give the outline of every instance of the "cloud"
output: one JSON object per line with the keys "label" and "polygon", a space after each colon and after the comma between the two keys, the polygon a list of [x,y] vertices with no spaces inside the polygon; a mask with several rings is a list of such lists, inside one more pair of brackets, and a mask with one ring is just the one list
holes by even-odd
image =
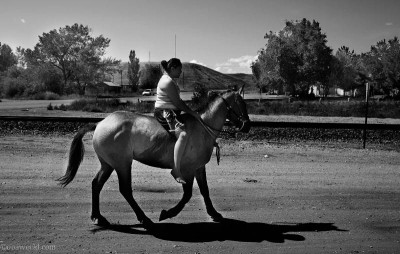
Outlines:
{"label": "cloud", "polygon": [[190,61],[190,63],[198,64],[199,65],[206,66],[206,67],[208,66],[203,63],[199,62],[198,61],[193,59],[193,60]]}
{"label": "cloud", "polygon": [[26,20],[22,18],[21,17],[20,21],[25,24],[26,22]]}
{"label": "cloud", "polygon": [[215,70],[224,73],[243,73],[252,74],[251,69],[250,67],[252,62],[256,61],[257,56],[246,55],[235,58],[231,58],[226,61],[227,62],[216,64]]}
{"label": "cloud", "polygon": [[391,22],[386,22],[385,25],[388,26],[392,26],[394,24]]}
{"label": "cloud", "polygon": [[223,73],[235,73],[233,69],[226,66],[219,66],[214,69],[217,71]]}

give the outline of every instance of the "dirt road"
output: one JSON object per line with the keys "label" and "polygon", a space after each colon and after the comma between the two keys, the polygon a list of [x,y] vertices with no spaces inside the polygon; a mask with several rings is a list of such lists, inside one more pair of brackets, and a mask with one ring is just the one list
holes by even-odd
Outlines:
{"label": "dirt road", "polygon": [[[119,193],[117,178],[114,172],[104,187],[101,198],[101,209],[103,214],[114,226],[108,229],[92,226],[89,218],[91,206],[91,180],[97,172],[99,164],[91,147],[90,135],[85,137],[86,151],[85,159],[74,181],[63,190],[54,181],[64,173],[67,153],[71,137],[48,136],[44,137],[23,135],[0,137],[0,224],[0,253],[11,253],[400,253],[400,153],[395,151],[325,148],[317,146],[298,146],[243,142],[221,143],[222,153],[221,164],[217,165],[214,156],[207,169],[211,197],[215,206],[228,220],[221,224],[211,222],[204,208],[201,196],[196,185],[192,200],[177,217],[158,224],[154,232],[146,232],[137,221],[128,204]],[[160,211],[176,204],[182,195],[181,188],[170,176],[168,171],[133,163],[133,179],[134,197],[152,220],[157,223]]]}

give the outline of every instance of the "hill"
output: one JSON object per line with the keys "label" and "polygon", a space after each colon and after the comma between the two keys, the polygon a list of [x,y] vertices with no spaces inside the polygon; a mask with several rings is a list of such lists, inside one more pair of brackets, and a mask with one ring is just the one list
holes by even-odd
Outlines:
{"label": "hill", "polygon": [[247,89],[254,85],[248,82],[249,78],[241,75],[239,76],[224,74],[204,66],[196,64],[190,63],[183,63],[183,73],[179,80],[179,84],[183,86],[185,90],[193,91],[193,85],[196,83],[200,83],[204,84],[211,90],[218,90],[227,89],[235,87],[239,88],[244,85]]}
{"label": "hill", "polygon": [[239,79],[243,81],[247,84],[246,87],[247,90],[252,91],[256,91],[258,92],[259,90],[252,74],[238,73],[234,73],[236,74],[225,74],[231,76],[237,79]]}
{"label": "hill", "polygon": [[[231,88],[235,86],[239,88],[243,85],[245,85],[246,90],[250,91],[257,90],[255,83],[253,80],[252,75],[248,74],[224,74],[204,66],[192,63],[183,63],[182,72],[183,70],[182,76],[178,79],[178,83],[182,90],[189,91],[193,91],[193,87],[195,83],[201,83],[211,90],[223,90]],[[126,85],[129,83],[127,75],[128,71],[128,63],[124,62],[126,63],[122,63],[123,68],[122,77],[122,84]],[[161,64],[158,62],[141,62],[140,67],[142,74],[146,69],[149,64],[153,66]],[[114,83],[121,84],[121,76],[118,72],[114,76]]]}

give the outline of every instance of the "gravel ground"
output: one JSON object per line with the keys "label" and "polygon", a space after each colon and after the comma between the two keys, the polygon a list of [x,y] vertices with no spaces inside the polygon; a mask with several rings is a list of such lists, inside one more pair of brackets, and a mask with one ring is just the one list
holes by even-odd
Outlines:
{"label": "gravel ground", "polygon": [[[210,222],[204,207],[202,198],[196,186],[191,200],[179,216],[170,220],[157,224],[157,232],[147,232],[138,223],[129,206],[118,191],[118,181],[114,172],[104,188],[101,198],[101,210],[113,225],[109,229],[90,225],[91,182],[99,167],[99,163],[91,145],[91,135],[87,134],[84,140],[87,152],[75,180],[65,189],[60,188],[54,180],[64,174],[69,146],[73,136],[85,123],[21,121],[0,121],[0,189],[1,193],[0,214],[0,244],[5,253],[149,253],[400,253],[399,234],[400,229],[399,202],[400,131],[368,131],[367,149],[362,149],[362,130],[275,128],[254,128],[247,134],[236,134],[226,127],[219,140],[221,151],[221,164],[217,165],[214,155],[207,165],[207,173],[211,196],[215,206],[228,220],[222,224]],[[132,165],[134,197],[152,220],[156,222],[161,210],[176,205],[182,194],[181,189],[170,176],[168,172],[135,162]],[[356,122],[360,119],[252,116],[252,120],[326,122]],[[370,119],[372,123],[395,123],[399,120]],[[70,116],[77,116],[76,112],[65,112]],[[49,117],[60,112],[46,112]],[[44,115],[39,111],[34,115]]]}
{"label": "gravel ground", "polygon": [[0,138],[0,223],[0,249],[6,253],[217,253],[392,253],[399,253],[400,211],[399,173],[400,157],[398,151],[311,146],[304,144],[283,144],[249,141],[221,140],[221,162],[218,166],[214,157],[207,165],[207,176],[211,197],[215,207],[227,220],[221,224],[212,222],[206,212],[203,200],[196,184],[191,200],[177,217],[158,223],[159,211],[173,207],[181,198],[182,190],[166,170],[150,167],[136,162],[132,163],[133,195],[146,214],[156,223],[155,230],[147,232],[137,220],[132,210],[119,192],[117,176],[114,172],[102,191],[100,205],[102,213],[113,225],[109,227],[97,227],[90,224],[91,198],[91,182],[100,167],[92,146],[90,135],[84,137],[86,152],[85,157],[73,182],[65,188],[58,186],[55,180],[64,174],[71,133],[64,136],[56,134],[30,135],[26,133],[7,135]]}

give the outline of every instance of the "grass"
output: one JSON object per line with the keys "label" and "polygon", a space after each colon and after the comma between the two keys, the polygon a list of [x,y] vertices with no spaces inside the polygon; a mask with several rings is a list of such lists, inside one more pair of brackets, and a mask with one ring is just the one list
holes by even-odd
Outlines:
{"label": "grass", "polygon": [[[263,101],[260,103],[256,100],[248,100],[246,103],[249,114],[264,115],[283,115],[306,116],[337,117],[365,117],[365,102],[361,101],[295,101],[290,103],[278,101]],[[49,103],[48,110],[65,110],[108,113],[118,110],[124,110],[142,113],[149,113],[154,112],[154,101],[144,101],[133,103],[129,101],[123,103],[118,99],[115,98],[111,99],[80,99],[73,101],[69,106],[62,105],[58,107],[53,107]],[[376,118],[395,118],[400,119],[400,101],[370,101],[368,111],[368,116]],[[190,102],[187,104],[193,109],[198,108],[194,103]]]}
{"label": "grass", "polygon": [[53,109],[64,110],[80,111],[93,112],[99,112],[106,113],[113,112],[119,110],[124,110],[143,113],[149,113],[154,111],[154,102],[149,103],[145,101],[134,103],[127,101],[126,103],[122,103],[118,98],[106,99],[88,99],[82,98],[84,99],[80,99],[73,101],[69,106],[62,105],[58,108]]}
{"label": "grass", "polygon": [[52,92],[45,91],[47,92],[38,93],[33,96],[33,99],[36,100],[59,100],[60,98],[61,97],[57,94]]}
{"label": "grass", "polygon": [[[249,114],[268,115],[286,115],[309,116],[340,117],[361,117],[365,116],[365,102],[359,101],[321,101],[323,102],[315,101],[296,101],[291,103],[274,101],[267,101],[259,103],[256,101],[248,101],[247,104]],[[400,101],[386,101],[380,102],[372,101],[369,102],[368,113],[369,117],[382,118],[400,118]]]}

